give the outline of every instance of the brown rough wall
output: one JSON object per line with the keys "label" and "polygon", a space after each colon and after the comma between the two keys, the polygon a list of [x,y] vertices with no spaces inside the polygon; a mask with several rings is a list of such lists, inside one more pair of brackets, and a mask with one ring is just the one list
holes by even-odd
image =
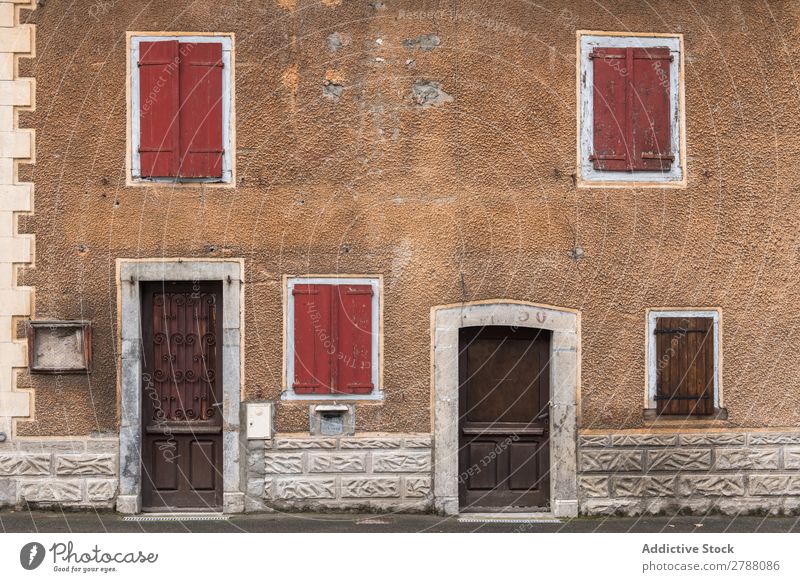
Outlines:
{"label": "brown rough wall", "polygon": [[[724,397],[732,426],[786,426],[800,423],[797,289],[798,141],[798,10],[792,2],[665,0],[512,2],[410,2],[366,0],[335,2],[240,0],[148,1],[80,0],[68,3],[49,2],[29,16],[37,27],[37,60],[21,63],[21,73],[37,78],[37,111],[21,115],[21,126],[36,128],[37,165],[23,169],[21,179],[35,180],[35,216],[20,218],[20,231],[36,233],[36,268],[21,272],[21,284],[34,285],[36,318],[88,318],[95,324],[95,367],[91,377],[26,377],[19,384],[36,389],[35,421],[18,423],[19,435],[61,435],[116,430],[116,298],[114,264],[116,257],[245,257],[246,397],[278,399],[281,382],[281,275],[309,273],[382,273],[385,277],[385,402],[358,405],[358,431],[430,431],[430,307],[436,305],[492,298],[512,298],[578,309],[582,311],[582,428],[640,428],[644,387],[645,308],[667,306],[719,306],[723,309]],[[576,138],[575,45],[576,29],[681,33],[685,34],[688,173],[687,189],[576,189],[573,183]],[[237,188],[125,187],[125,31],[215,31],[236,33]],[[412,86],[419,80],[437,81],[453,100],[424,108],[412,102]],[[280,431],[307,431],[307,403],[279,404],[277,426]],[[427,51],[402,41],[437,34],[441,44]],[[326,78],[344,86],[340,98],[326,96]],[[337,32],[344,45],[332,52],[326,37]],[[577,243],[586,254],[577,262],[569,254]]]}

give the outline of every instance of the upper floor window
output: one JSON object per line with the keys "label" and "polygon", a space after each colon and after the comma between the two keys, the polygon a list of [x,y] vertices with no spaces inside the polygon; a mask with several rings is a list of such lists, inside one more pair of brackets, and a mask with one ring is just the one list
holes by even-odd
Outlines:
{"label": "upper floor window", "polygon": [[141,181],[198,182],[232,182],[233,165],[232,136],[232,36],[179,36],[135,35],[130,37],[130,106],[131,144],[130,159],[131,179]]}
{"label": "upper floor window", "polygon": [[287,279],[286,337],[287,341],[286,368],[286,398],[334,398],[338,399],[381,398],[379,382],[381,287],[379,277],[298,277]]}
{"label": "upper floor window", "polygon": [[613,185],[629,186],[655,184],[685,185],[685,170],[683,161],[684,137],[683,132],[682,39],[680,35],[625,36],[579,32],[580,46],[579,76],[580,98],[579,125],[579,173],[582,186]]}
{"label": "upper floor window", "polygon": [[720,410],[719,351],[719,311],[650,311],[648,315],[649,342],[648,347],[649,387],[649,407],[657,416],[674,417],[708,416],[717,414]]}

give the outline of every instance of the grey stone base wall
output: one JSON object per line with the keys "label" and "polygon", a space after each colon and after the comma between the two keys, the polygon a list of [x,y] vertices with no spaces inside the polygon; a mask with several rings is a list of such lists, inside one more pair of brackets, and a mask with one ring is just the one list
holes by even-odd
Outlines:
{"label": "grey stone base wall", "polygon": [[368,510],[429,511],[432,505],[431,486],[431,436],[427,434],[392,434],[331,437],[287,436],[278,435],[271,441],[249,441],[248,446],[246,511],[262,511],[272,509],[290,511],[315,510],[334,510],[345,511]]}
{"label": "grey stone base wall", "polygon": [[610,434],[580,435],[579,440],[579,505],[581,514],[596,515],[626,515],[686,513],[701,514],[711,512],[730,514],[753,513],[776,514],[800,514],[800,433],[748,432],[744,433]]}
{"label": "grey stone base wall", "polygon": [[117,493],[118,473],[118,439],[90,438],[88,439],[30,441],[26,440],[0,443],[0,507],[7,506],[30,508],[59,506],[81,508],[112,508]]}

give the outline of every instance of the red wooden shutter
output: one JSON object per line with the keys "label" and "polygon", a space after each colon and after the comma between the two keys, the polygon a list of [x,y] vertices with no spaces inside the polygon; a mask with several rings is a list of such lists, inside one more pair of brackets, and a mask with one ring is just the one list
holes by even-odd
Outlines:
{"label": "red wooden shutter", "polygon": [[646,48],[632,49],[632,69],[631,88],[632,96],[628,99],[631,106],[631,141],[634,154],[633,163],[633,170],[665,171],[670,169],[673,159],[671,152],[670,131],[670,67],[671,55],[667,47]]}
{"label": "red wooden shutter", "polygon": [[590,158],[594,163],[594,168],[598,170],[629,170],[629,118],[627,114],[627,53],[625,48],[595,48],[590,56],[593,66],[593,152]]}
{"label": "red wooden shutter", "polygon": [[222,94],[222,43],[180,43],[181,58],[180,69],[180,132],[181,176],[191,178],[222,178],[223,141]]}
{"label": "red wooden shutter", "polygon": [[373,391],[372,374],[372,305],[373,291],[371,285],[338,285],[336,295],[338,328],[336,358],[336,381],[335,388],[337,392],[353,394],[369,394]]}
{"label": "red wooden shutter", "polygon": [[332,363],[335,346],[334,332],[332,320],[332,285],[299,284],[293,287],[294,309],[294,376],[293,391],[299,394],[322,394],[331,392]]}
{"label": "red wooden shutter", "polygon": [[671,152],[670,127],[670,50],[666,47],[648,48],[595,48],[591,54],[594,78],[593,96],[593,152],[590,158],[597,170],[628,171],[669,171],[674,158]]}
{"label": "red wooden shutter", "polygon": [[657,318],[655,332],[656,336],[657,370],[657,389],[656,398],[658,414],[671,415],[708,415],[714,412],[714,345],[713,322],[712,318],[677,318]]}
{"label": "red wooden shutter", "polygon": [[178,175],[180,159],[179,148],[179,47],[177,41],[161,41],[157,42],[140,42],[139,49],[138,74],[139,78],[139,114],[140,128],[139,143],[140,173],[142,177],[174,177]]}

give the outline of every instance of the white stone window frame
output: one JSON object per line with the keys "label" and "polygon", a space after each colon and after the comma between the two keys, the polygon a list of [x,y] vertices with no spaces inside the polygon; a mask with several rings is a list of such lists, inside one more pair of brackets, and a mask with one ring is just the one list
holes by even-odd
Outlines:
{"label": "white stone window frame", "polygon": [[[137,185],[158,183],[195,185],[200,184],[219,185],[232,187],[234,185],[235,161],[234,151],[235,143],[234,88],[234,33],[188,33],[184,34],[128,33],[128,107],[129,145],[127,153],[129,171],[128,176],[128,185]],[[185,43],[222,43],[223,70],[222,75],[223,153],[221,178],[142,177],[139,149],[140,141],[140,110],[139,49],[141,42],[154,42],[173,40]]]}
{"label": "white stone window frame", "polygon": [[[579,187],[686,187],[687,180],[686,171],[684,72],[684,43],[682,34],[617,33],[588,31],[578,31],[578,63],[577,72],[578,118],[577,163]],[[596,170],[589,158],[593,150],[593,69],[589,55],[595,47],[633,48],[650,48],[667,46],[674,57],[670,64],[670,129],[671,149],[674,159],[669,172],[649,171],[637,171],[629,172]]]}
{"label": "white stone window frame", "polygon": [[[280,400],[311,401],[382,401],[384,397],[382,382],[383,356],[382,333],[383,301],[383,276],[358,275],[320,276],[287,276],[283,286],[285,293],[284,310],[284,383]],[[296,284],[340,285],[371,285],[373,290],[372,301],[372,327],[371,331],[372,351],[372,377],[373,391],[369,394],[296,394],[293,389],[295,368],[294,363],[295,356],[294,303],[293,289]]]}
{"label": "white stone window frame", "polygon": [[656,397],[657,393],[657,352],[655,332],[657,319],[665,317],[710,318],[713,322],[714,360],[714,411],[723,409],[721,373],[721,336],[720,332],[721,318],[721,313],[719,309],[688,310],[668,309],[652,309],[647,311],[647,384],[645,408],[650,411],[655,411],[657,407]]}

